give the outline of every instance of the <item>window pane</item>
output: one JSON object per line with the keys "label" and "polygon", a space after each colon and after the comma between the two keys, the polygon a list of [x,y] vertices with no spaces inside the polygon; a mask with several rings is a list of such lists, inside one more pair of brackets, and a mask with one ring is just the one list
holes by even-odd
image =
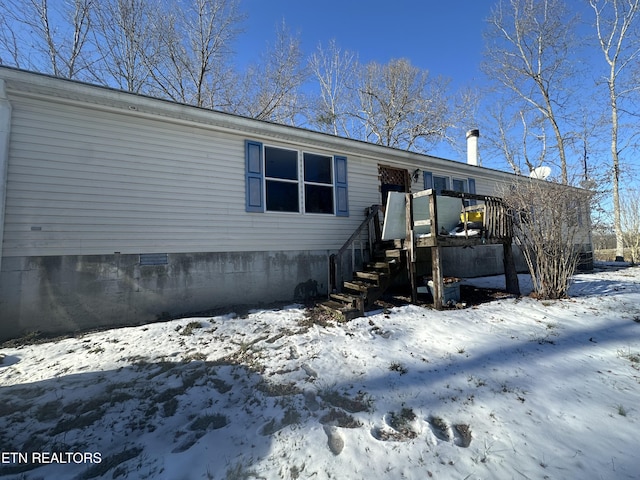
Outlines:
{"label": "window pane", "polygon": [[305,181],[319,183],[332,184],[331,171],[331,157],[305,153],[304,156],[304,177]]}
{"label": "window pane", "polygon": [[466,190],[465,186],[465,182],[466,181],[462,180],[453,179],[452,183],[453,189],[454,191],[459,192],[465,192]]}
{"label": "window pane", "polygon": [[446,177],[433,176],[433,184],[434,188],[436,191],[436,193],[440,193],[441,191],[449,189],[448,188],[447,181]]}
{"label": "window pane", "polygon": [[265,172],[267,177],[287,179],[294,180],[298,180],[297,165],[298,163],[296,151],[282,149],[271,147],[265,147]]}
{"label": "window pane", "polygon": [[266,182],[266,206],[267,210],[272,211],[299,212],[298,199],[298,184],[296,183],[283,182],[268,180]]}
{"label": "window pane", "polygon": [[316,213],[333,214],[333,188],[329,187],[314,185],[305,185],[305,211],[308,213]]}

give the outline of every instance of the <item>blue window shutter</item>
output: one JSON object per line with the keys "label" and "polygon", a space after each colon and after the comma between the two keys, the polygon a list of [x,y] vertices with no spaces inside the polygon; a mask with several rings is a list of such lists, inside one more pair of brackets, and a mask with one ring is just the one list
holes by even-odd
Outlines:
{"label": "blue window shutter", "polygon": [[433,187],[433,176],[432,172],[423,171],[424,188],[425,190],[432,189]]}
{"label": "blue window shutter", "polygon": [[334,165],[335,187],[336,207],[335,212],[336,216],[340,216],[349,217],[348,187],[347,174],[347,158],[340,156],[334,156]]}
{"label": "blue window shutter", "polygon": [[246,141],[246,212],[264,212],[263,177],[264,177],[263,168],[263,154],[262,143],[253,141]]}

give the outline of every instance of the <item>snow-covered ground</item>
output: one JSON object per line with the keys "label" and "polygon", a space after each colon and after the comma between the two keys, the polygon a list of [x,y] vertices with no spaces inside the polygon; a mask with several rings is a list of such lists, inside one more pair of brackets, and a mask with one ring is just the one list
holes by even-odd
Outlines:
{"label": "snow-covered ground", "polygon": [[[506,298],[464,309],[441,311],[410,305],[394,308],[343,324],[318,325],[299,306],[206,318],[185,319],[131,328],[115,329],[47,343],[0,348],[0,474],[1,478],[50,479],[78,478],[227,479],[522,479],[630,479],[639,477],[638,435],[640,420],[640,267],[577,276],[568,300],[540,302],[529,298]],[[473,280],[474,285],[500,287],[502,277]]]}

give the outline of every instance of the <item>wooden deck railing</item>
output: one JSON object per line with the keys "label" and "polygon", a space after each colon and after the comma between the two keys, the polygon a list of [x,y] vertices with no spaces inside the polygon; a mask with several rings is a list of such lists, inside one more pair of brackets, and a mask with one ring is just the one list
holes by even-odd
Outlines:
{"label": "wooden deck railing", "polygon": [[[487,196],[451,191],[442,191],[436,195],[435,190],[426,190],[407,195],[408,200],[406,220],[407,224],[407,238],[414,237],[413,232],[417,227],[430,226],[431,236],[416,246],[429,246],[448,241],[462,243],[463,239],[482,240],[489,243],[501,243],[512,240],[513,233],[512,222],[506,206],[500,197]],[[448,236],[448,231],[453,225],[444,225],[443,220],[438,218],[438,197],[450,197],[460,199],[460,208],[456,215],[463,215],[478,212],[482,212],[482,228],[479,235],[471,237],[468,223],[459,219],[463,225],[462,235],[454,236]],[[416,212],[414,204],[415,200],[422,197],[428,197],[428,219],[424,219],[427,212]]]}
{"label": "wooden deck railing", "polygon": [[373,247],[375,243],[380,241],[381,237],[379,214],[381,210],[380,205],[374,205],[366,209],[366,217],[337,253],[330,255],[329,260],[329,293],[340,292],[344,278],[343,269],[343,256],[347,251],[351,251],[351,272],[355,271],[357,267],[361,267],[356,262],[356,251],[359,250],[360,254],[360,263],[364,262],[365,242],[362,238],[366,236],[366,240],[369,254],[373,251]]}
{"label": "wooden deck railing", "polygon": [[483,227],[488,238],[509,239],[513,238],[513,233],[512,220],[507,208],[502,199],[494,197],[484,197],[484,210]]}

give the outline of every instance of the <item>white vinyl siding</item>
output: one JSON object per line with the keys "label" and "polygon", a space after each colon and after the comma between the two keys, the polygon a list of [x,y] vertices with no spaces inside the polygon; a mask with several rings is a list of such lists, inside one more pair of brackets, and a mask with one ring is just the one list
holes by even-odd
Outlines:
{"label": "white vinyl siding", "polygon": [[[100,109],[14,96],[11,100],[13,108],[3,256],[55,255],[80,255],[120,253],[170,253],[292,250],[327,250],[339,248],[363,219],[365,207],[378,202],[377,165],[349,154],[349,202],[352,215],[346,218],[324,215],[290,215],[274,213],[261,217],[245,213],[245,135],[216,132],[210,127],[175,123],[161,117],[144,118],[133,112],[117,112]],[[314,146],[313,151],[333,156],[334,151],[321,152]],[[283,145],[290,148],[305,149],[298,145]]]}
{"label": "white vinyl siding", "polygon": [[[363,221],[366,207],[381,203],[378,165],[387,165],[413,172],[427,171],[451,178],[474,178],[479,195],[500,195],[501,185],[508,185],[514,177],[505,173],[303,130],[195,108],[29,73],[1,70],[7,80],[7,93],[12,109],[3,247],[2,256],[79,255],[221,252],[336,251]],[[339,212],[348,216],[270,212],[262,216],[246,211],[246,140],[346,160],[348,184],[348,207]],[[415,174],[412,190],[422,190],[420,175]]]}

